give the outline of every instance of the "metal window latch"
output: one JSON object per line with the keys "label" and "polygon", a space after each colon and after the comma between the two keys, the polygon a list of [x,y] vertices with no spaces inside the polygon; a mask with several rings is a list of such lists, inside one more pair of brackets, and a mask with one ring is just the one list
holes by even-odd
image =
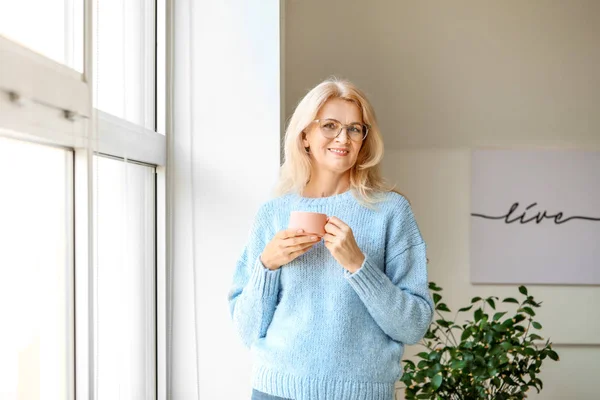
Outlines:
{"label": "metal window latch", "polygon": [[[16,105],[21,107],[25,106],[29,103],[35,102],[35,100],[29,99],[23,96],[15,91],[5,91],[8,95],[10,102]],[[64,118],[72,122],[80,119],[85,117],[75,111],[63,109],[59,111],[61,111]],[[50,105],[42,103],[44,102],[40,102],[38,103],[47,106],[49,106],[56,109],[57,108]]]}
{"label": "metal window latch", "polygon": [[70,110],[63,110],[63,115],[66,119],[70,121],[74,121],[78,119],[79,115],[78,113]]}
{"label": "metal window latch", "polygon": [[26,102],[24,98],[18,93],[13,91],[9,91],[8,93],[9,99],[13,104],[20,106],[24,106]]}

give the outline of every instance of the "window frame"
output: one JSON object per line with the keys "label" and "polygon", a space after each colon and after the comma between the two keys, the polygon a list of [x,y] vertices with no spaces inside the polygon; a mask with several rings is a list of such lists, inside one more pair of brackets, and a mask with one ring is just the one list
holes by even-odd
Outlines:
{"label": "window frame", "polygon": [[[153,17],[147,22],[154,25],[154,37],[148,40],[155,40],[153,87],[154,98],[151,105],[145,99],[144,106],[153,108],[154,130],[147,129],[93,108],[94,85],[93,78],[94,61],[93,56],[93,0],[83,0],[83,25],[83,73],[78,72],[0,35],[0,135],[41,144],[65,147],[73,152],[73,191],[72,195],[73,261],[72,292],[67,295],[73,300],[67,307],[74,309],[72,369],[70,399],[96,399],[94,336],[94,286],[93,255],[94,251],[93,216],[94,209],[93,198],[94,184],[93,155],[103,154],[144,163],[155,167],[155,255],[155,303],[156,338],[155,365],[156,399],[166,400],[168,389],[168,319],[171,273],[166,262],[170,256],[170,209],[172,202],[167,154],[167,147],[171,144],[172,116],[173,0],[155,0],[155,11],[144,13]],[[161,44],[158,37],[164,33]],[[146,59],[145,68],[150,68]]]}

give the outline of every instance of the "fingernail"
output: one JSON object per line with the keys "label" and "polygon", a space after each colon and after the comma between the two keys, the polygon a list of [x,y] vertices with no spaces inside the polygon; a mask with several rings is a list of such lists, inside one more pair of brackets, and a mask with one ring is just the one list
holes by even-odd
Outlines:
{"label": "fingernail", "polygon": [[303,231],[304,230],[301,229],[297,230],[297,233],[302,233]]}
{"label": "fingernail", "polygon": [[315,236],[311,236],[310,238],[311,240],[315,240],[318,238]]}

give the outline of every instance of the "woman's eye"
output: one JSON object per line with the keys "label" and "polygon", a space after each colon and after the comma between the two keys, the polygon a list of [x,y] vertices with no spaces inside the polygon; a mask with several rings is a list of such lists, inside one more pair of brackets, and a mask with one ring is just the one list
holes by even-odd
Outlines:
{"label": "woman's eye", "polygon": [[349,128],[351,132],[360,133],[360,128],[356,126],[353,126],[349,127]]}
{"label": "woman's eye", "polygon": [[326,123],[324,126],[325,128],[330,129],[335,129],[335,124],[331,123]]}

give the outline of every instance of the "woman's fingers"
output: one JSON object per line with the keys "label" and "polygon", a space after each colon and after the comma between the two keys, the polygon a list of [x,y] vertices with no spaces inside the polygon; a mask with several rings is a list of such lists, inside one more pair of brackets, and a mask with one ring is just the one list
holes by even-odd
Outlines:
{"label": "woman's fingers", "polygon": [[329,233],[336,235],[341,235],[343,232],[343,228],[338,226],[330,220],[325,226],[325,230],[328,234]]}
{"label": "woman's fingers", "polygon": [[280,230],[276,235],[277,238],[286,241],[286,245],[293,245],[307,242],[313,240],[312,238],[315,237],[319,239],[318,235],[309,235],[305,233],[303,229],[297,229],[289,228],[291,229]]}
{"label": "woman's fingers", "polygon": [[278,232],[273,240],[268,244],[263,252],[263,263],[266,262],[265,266],[273,268],[273,266],[278,267],[291,261],[310,250],[310,248],[322,239],[319,235],[306,235],[303,230],[293,229],[285,229]]}
{"label": "woman's fingers", "polygon": [[328,223],[329,223],[341,229],[343,229],[348,226],[347,224],[338,218],[334,216],[332,216],[328,218]]}
{"label": "woman's fingers", "polygon": [[307,252],[312,248],[313,244],[308,244],[310,245],[305,245],[305,247],[294,251],[291,253],[290,254],[291,260],[292,260]]}
{"label": "woman's fingers", "polygon": [[302,235],[304,231],[301,229],[288,228],[290,229],[286,229],[279,231],[276,235],[276,237],[280,239],[286,239],[295,237],[299,235]]}
{"label": "woman's fingers", "polygon": [[[309,250],[312,246],[320,240],[319,235],[305,235],[302,229],[285,229],[276,233],[271,241],[265,247],[260,257],[264,266],[272,270],[275,270],[286,264],[298,256]],[[297,252],[299,255],[290,256]]]}
{"label": "woman's fingers", "polygon": [[294,251],[306,249],[311,247],[314,246],[315,242],[310,242],[308,243],[302,244],[295,247]]}
{"label": "woman's fingers", "polygon": [[336,236],[329,233],[328,233],[323,236],[323,240],[326,242],[333,242],[336,237]]}
{"label": "woman's fingers", "polygon": [[303,240],[298,242],[297,244],[293,244],[288,246],[287,247],[288,252],[293,252],[307,248],[311,247],[319,241],[320,241],[320,238],[313,236],[317,239],[312,239],[312,237],[308,238],[302,238]]}
{"label": "woman's fingers", "polygon": [[301,236],[293,238],[289,238],[284,240],[285,244],[285,246],[290,247],[299,245],[307,243],[313,243],[320,240],[320,237],[316,235],[312,235],[308,236]]}

